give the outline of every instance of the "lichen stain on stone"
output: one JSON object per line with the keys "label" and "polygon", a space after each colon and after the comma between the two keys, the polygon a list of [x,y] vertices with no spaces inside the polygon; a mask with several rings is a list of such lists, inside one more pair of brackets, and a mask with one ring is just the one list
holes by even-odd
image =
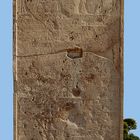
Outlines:
{"label": "lichen stain on stone", "polygon": [[95,79],[95,75],[91,73],[86,76],[85,75],[85,79],[89,82],[91,82]]}

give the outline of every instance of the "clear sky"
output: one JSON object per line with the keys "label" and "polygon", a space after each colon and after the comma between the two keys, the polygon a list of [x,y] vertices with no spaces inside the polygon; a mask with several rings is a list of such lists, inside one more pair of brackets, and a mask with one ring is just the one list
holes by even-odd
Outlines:
{"label": "clear sky", "polygon": [[[138,111],[140,106],[140,51],[140,0],[126,0],[125,3],[125,42],[124,57],[125,55],[124,63],[125,61],[124,69],[125,73],[124,74],[124,117],[134,118],[137,122],[139,128],[135,131],[135,135],[136,133],[140,138],[140,111]],[[0,0],[0,140],[13,140],[13,89],[12,68],[12,0]]]}
{"label": "clear sky", "polygon": [[138,125],[138,129],[136,130],[136,134],[140,137],[140,94],[140,0],[125,0],[125,41],[124,39],[125,44],[124,55],[125,60],[124,63],[125,63],[124,68],[124,92],[124,116],[133,118],[137,121]]}

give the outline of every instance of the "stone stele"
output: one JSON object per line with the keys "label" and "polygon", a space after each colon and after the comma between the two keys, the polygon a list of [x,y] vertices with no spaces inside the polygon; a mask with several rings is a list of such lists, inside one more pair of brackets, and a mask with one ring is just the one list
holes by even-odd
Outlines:
{"label": "stone stele", "polygon": [[14,140],[122,140],[122,133],[123,79],[123,0],[14,0],[14,70]]}

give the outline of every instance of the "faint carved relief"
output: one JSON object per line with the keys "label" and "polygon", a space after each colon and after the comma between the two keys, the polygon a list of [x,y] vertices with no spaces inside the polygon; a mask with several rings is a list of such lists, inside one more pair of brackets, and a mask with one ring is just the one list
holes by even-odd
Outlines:
{"label": "faint carved relief", "polygon": [[97,140],[119,140],[120,118],[120,95],[119,91],[120,85],[120,57],[120,1],[116,0],[42,0],[17,0],[17,4],[16,37],[16,52],[14,57],[16,58],[16,69],[15,71],[17,78],[15,82],[16,108],[16,140]]}

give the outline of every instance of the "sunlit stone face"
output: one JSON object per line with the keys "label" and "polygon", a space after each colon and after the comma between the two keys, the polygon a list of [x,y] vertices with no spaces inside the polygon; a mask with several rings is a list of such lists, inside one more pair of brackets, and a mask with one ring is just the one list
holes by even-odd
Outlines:
{"label": "sunlit stone face", "polygon": [[[111,131],[119,127],[113,125],[113,120],[120,121],[115,119],[114,111],[117,111],[116,105],[116,100],[118,97],[118,81],[117,76],[113,65],[111,61],[105,58],[98,56],[93,53],[84,52],[82,58],[76,58],[72,59],[67,56],[67,52],[61,53],[42,56],[35,56],[34,61],[30,58],[23,58],[19,59],[19,69],[18,73],[19,77],[19,90],[24,91],[21,96],[19,91],[19,101],[20,109],[19,114],[22,118],[20,121],[28,125],[31,123],[30,130],[37,125],[36,130],[39,134],[39,130],[42,135],[47,135],[44,137],[49,137],[50,134],[57,139],[61,137],[65,139],[67,134],[70,140],[71,137],[76,140],[79,136],[83,139],[90,139],[95,138],[100,136],[104,138],[107,133],[112,134],[109,138],[115,139],[118,131]],[[20,127],[21,130],[27,131],[28,129]],[[26,132],[30,134],[30,131]],[[52,128],[56,131],[52,130]]]}
{"label": "sunlit stone face", "polygon": [[15,74],[16,116],[16,132],[17,140],[119,140],[120,120],[120,57],[120,1],[116,0],[41,0],[17,0],[16,30],[15,65]]}

